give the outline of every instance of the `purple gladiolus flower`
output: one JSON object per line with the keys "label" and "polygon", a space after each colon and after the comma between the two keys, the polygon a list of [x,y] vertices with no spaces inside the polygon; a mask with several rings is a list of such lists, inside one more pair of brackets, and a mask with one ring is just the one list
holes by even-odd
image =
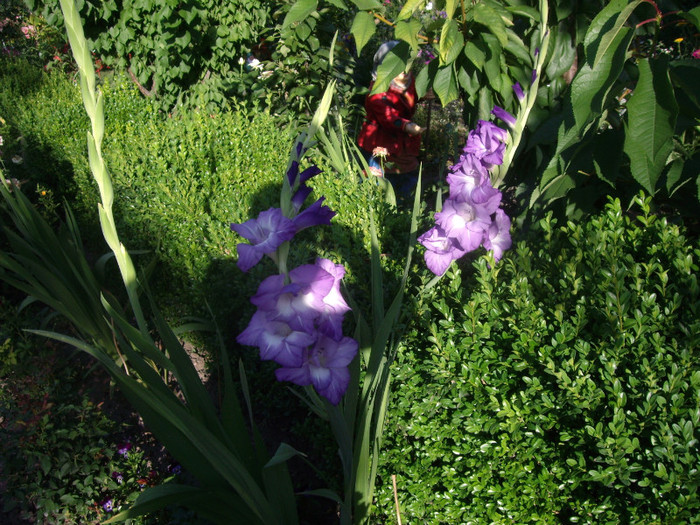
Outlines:
{"label": "purple gladiolus flower", "polygon": [[339,403],[348,386],[350,379],[350,374],[348,366],[354,358],[358,349],[358,342],[351,338],[343,337],[339,342],[320,333],[315,345],[304,350],[302,356],[302,364],[298,367],[280,368],[275,371],[276,376],[279,381],[289,381],[301,386],[313,385],[317,392],[335,406]]}
{"label": "purple gladiolus flower", "polygon": [[466,253],[449,238],[439,226],[435,226],[423,234],[418,238],[418,242],[423,245],[426,249],[424,256],[427,267],[436,275],[443,275],[453,261],[458,259]]}
{"label": "purple gladiolus flower", "polygon": [[496,211],[495,218],[485,233],[483,243],[485,249],[492,251],[496,262],[500,260],[505,250],[510,249],[512,242],[510,235],[510,230],[511,222],[509,218],[501,208]]}
{"label": "purple gladiolus flower", "polygon": [[521,86],[517,81],[512,87],[514,91],[519,102],[521,102],[524,100],[525,96]]}
{"label": "purple gladiolus flower", "polygon": [[465,153],[471,154],[481,161],[486,169],[490,169],[496,165],[500,165],[503,161],[503,156],[505,149],[505,140],[507,135],[506,131],[492,123],[487,121],[479,120],[476,128],[469,133],[467,143],[464,149]]}
{"label": "purple gladiolus flower", "polygon": [[502,120],[510,127],[513,128],[516,123],[516,118],[510,113],[504,109],[498,106],[494,106],[492,113],[493,115]]}
{"label": "purple gladiolus flower", "polygon": [[479,247],[482,241],[484,233],[490,225],[490,217],[485,208],[465,199],[455,199],[450,197],[445,201],[442,211],[435,214],[436,223],[454,243],[465,252],[473,251]]}
{"label": "purple gladiolus flower", "polygon": [[247,328],[237,337],[237,341],[242,344],[259,347],[261,360],[273,360],[282,366],[301,367],[301,358],[303,349],[315,342],[315,337],[311,334],[304,331],[295,330],[286,322],[279,320],[275,320],[275,311],[258,310],[253,316]]}
{"label": "purple gladiolus flower", "polygon": [[481,162],[472,155],[462,155],[458,163],[452,167],[446,179],[449,185],[449,194],[455,197],[464,196],[465,198],[469,197],[474,189],[478,186],[482,185],[488,177],[488,173]]}
{"label": "purple gladiolus flower", "polygon": [[531,79],[531,84],[534,84],[537,78],[537,70],[535,69],[532,70]]}
{"label": "purple gladiolus flower", "polygon": [[323,205],[324,197],[322,197],[296,216],[292,221],[296,231],[300,231],[308,227],[319,225],[329,225],[332,218],[337,214],[327,206]]}
{"label": "purple gladiolus flower", "polygon": [[265,254],[272,255],[279,246],[293,237],[296,232],[297,228],[292,220],[284,216],[280,208],[270,208],[269,210],[261,212],[257,219],[251,219],[241,224],[231,224],[231,229],[250,241],[252,244],[239,243],[237,247],[238,255],[238,266],[242,271],[246,272],[256,265]]}

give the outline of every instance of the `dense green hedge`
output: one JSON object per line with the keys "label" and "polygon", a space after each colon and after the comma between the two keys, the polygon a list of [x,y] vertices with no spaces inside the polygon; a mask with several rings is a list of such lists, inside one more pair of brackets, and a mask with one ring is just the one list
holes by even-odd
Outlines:
{"label": "dense green hedge", "polygon": [[698,439],[700,435],[700,290],[699,285],[700,243],[685,237],[680,227],[637,206],[631,215],[622,211],[619,202],[612,202],[599,216],[578,224],[557,225],[543,219],[541,229],[520,243],[493,269],[484,258],[448,277],[446,285],[417,307],[414,329],[400,353],[392,400],[378,506],[383,515],[377,523],[391,522],[393,501],[390,475],[396,473],[404,516],[409,523],[638,523],[700,523]]}

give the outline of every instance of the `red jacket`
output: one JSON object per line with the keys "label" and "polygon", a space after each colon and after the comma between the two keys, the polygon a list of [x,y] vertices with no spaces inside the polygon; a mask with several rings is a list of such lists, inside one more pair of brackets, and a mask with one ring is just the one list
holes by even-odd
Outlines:
{"label": "red jacket", "polygon": [[418,156],[421,142],[420,135],[410,136],[404,131],[405,127],[411,120],[414,114],[417,101],[417,97],[414,80],[412,78],[409,86],[403,90],[392,84],[388,91],[372,95],[368,95],[365,102],[366,118],[359,135],[358,140],[358,145],[370,154],[375,147],[386,147],[391,157]]}

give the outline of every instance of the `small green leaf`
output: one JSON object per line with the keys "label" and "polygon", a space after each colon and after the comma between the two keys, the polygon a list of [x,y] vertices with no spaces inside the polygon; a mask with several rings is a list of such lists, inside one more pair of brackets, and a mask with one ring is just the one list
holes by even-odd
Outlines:
{"label": "small green leaf", "polygon": [[416,52],[419,46],[418,39],[418,33],[420,32],[421,26],[420,21],[416,19],[411,19],[408,21],[401,21],[397,22],[395,30],[395,37],[408,43],[413,51]]}
{"label": "small green leaf", "polygon": [[441,33],[439,50],[440,62],[441,66],[452,64],[462,51],[464,44],[464,38],[460,32],[456,21],[452,20],[447,20],[443,25]]}
{"label": "small green leaf", "polygon": [[475,21],[485,26],[491,33],[497,37],[501,45],[504,46],[508,43],[508,37],[506,31],[506,24],[501,14],[488,4],[481,2],[475,5],[473,11],[473,16]]}
{"label": "small green leaf", "polygon": [[434,78],[433,85],[433,89],[443,105],[446,105],[450,102],[458,98],[459,94],[455,74],[451,65],[439,69]]}

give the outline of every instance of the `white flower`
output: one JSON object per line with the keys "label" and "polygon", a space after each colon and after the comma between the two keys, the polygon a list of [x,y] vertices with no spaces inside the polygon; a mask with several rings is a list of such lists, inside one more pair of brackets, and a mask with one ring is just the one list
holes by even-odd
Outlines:
{"label": "white flower", "polygon": [[425,7],[425,10],[428,11],[433,9],[433,2],[431,1],[427,3]]}
{"label": "white flower", "polygon": [[16,155],[11,158],[13,163],[18,165],[23,163],[23,159],[21,156],[17,155]]}
{"label": "white flower", "polygon": [[1,134],[0,137],[0,146],[2,146],[4,144],[4,140]]}
{"label": "white flower", "polygon": [[243,65],[245,64],[245,59],[242,57],[240,57],[238,61],[238,64],[242,66]]}

